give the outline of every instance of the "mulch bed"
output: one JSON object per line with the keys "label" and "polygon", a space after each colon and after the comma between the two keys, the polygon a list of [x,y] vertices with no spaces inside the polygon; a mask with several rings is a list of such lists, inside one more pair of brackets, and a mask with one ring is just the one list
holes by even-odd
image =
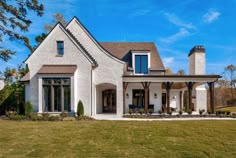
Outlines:
{"label": "mulch bed", "polygon": [[170,118],[236,118],[236,116],[234,115],[213,115],[215,114],[209,115],[193,115],[195,114],[189,115],[169,115],[167,114],[163,115],[165,114],[159,115],[146,115],[142,114],[144,115],[136,114],[133,114],[129,115],[125,115],[122,117],[127,118],[138,118],[143,119],[141,118],[150,119],[155,119]]}

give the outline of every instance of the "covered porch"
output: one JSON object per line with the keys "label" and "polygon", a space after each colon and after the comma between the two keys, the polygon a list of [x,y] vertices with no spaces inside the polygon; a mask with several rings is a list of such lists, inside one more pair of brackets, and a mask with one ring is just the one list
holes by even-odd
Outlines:
{"label": "covered porch", "polygon": [[169,113],[174,110],[176,111],[186,111],[186,112],[190,110],[194,112],[198,112],[199,110],[203,110],[207,111],[207,90],[205,87],[206,83],[209,87],[210,101],[210,110],[213,114],[215,112],[214,91],[214,83],[222,76],[216,75],[147,75],[145,76],[123,76],[123,112],[124,114],[128,113],[130,109],[143,109],[145,113],[148,113],[150,110],[155,113],[160,111],[164,112]]}

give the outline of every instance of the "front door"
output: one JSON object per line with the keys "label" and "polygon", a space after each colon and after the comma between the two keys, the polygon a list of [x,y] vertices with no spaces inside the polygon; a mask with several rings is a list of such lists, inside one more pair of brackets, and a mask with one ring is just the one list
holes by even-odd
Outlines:
{"label": "front door", "polygon": [[102,92],[103,109],[103,113],[116,113],[116,90],[108,89],[110,90],[106,90]]}

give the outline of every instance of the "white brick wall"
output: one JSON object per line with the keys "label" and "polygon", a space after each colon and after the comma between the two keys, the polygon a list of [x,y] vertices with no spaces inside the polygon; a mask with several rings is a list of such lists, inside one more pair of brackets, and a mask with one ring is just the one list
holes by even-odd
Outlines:
{"label": "white brick wall", "polygon": [[[75,99],[72,103],[72,109],[76,109],[78,101],[81,100],[83,101],[86,116],[91,114],[91,95],[90,91],[91,87],[91,68],[92,70],[91,64],[83,54],[68,37],[63,31],[64,30],[58,24],[50,34],[26,62],[28,65],[30,73],[30,93],[31,91],[30,99],[34,106],[34,110],[38,112],[42,107],[42,92],[41,83],[37,74],[38,70],[40,69],[42,65],[77,65],[77,70],[75,74],[75,79],[74,83],[72,83],[75,88],[73,91],[74,95],[71,97]],[[57,57],[57,46],[55,42],[59,40],[64,41],[64,53],[63,57]]]}
{"label": "white brick wall", "polygon": [[[205,75],[205,53],[199,52],[194,52],[196,53],[192,53],[189,57],[189,74],[192,75]],[[193,99],[193,102],[195,107],[195,111],[199,112],[199,109],[203,109],[207,110],[207,91],[204,84],[199,86],[198,86],[193,89],[193,93],[196,97],[196,99]]]}
{"label": "white brick wall", "polygon": [[[96,92],[95,88],[101,84],[105,83],[109,83],[116,86],[117,96],[117,114],[122,116],[123,112],[123,94],[122,77],[124,69],[125,66],[123,62],[115,58],[103,51],[89,36],[82,27],[78,23],[75,18],[73,19],[67,28],[68,28],[87,50],[93,57],[97,62],[98,63],[98,67],[93,70],[92,80],[93,88],[93,94],[97,93]],[[93,95],[93,115],[95,114],[96,108],[96,95]]]}

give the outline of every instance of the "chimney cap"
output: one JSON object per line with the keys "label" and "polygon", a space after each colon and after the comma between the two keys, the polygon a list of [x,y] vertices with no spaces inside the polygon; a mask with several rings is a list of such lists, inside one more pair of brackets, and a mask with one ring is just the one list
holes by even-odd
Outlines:
{"label": "chimney cap", "polygon": [[187,56],[189,56],[196,52],[201,53],[205,53],[205,49],[204,46],[200,45],[196,45],[198,46],[194,46],[190,51],[189,55]]}

